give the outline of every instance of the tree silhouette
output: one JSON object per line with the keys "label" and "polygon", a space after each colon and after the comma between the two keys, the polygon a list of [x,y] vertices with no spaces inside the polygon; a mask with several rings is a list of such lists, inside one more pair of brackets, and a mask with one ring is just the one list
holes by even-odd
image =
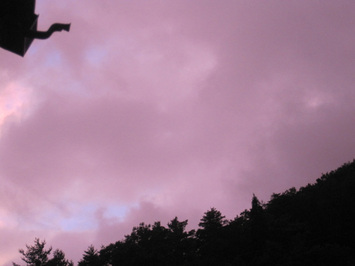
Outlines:
{"label": "tree silhouette", "polygon": [[78,266],[101,266],[100,262],[99,253],[94,247],[93,245],[90,245],[86,251],[84,251],[83,259],[79,261]]}
{"label": "tree silhouette", "polygon": [[46,266],[74,266],[73,262],[66,259],[65,256],[64,252],[62,250],[56,249],[53,254],[53,258],[49,260],[46,264]]}
{"label": "tree silhouette", "polygon": [[[72,266],[74,265],[72,261],[68,261],[65,257],[64,251],[58,249],[54,251],[52,260],[48,258],[52,250],[52,246],[47,250],[45,249],[46,241],[41,241],[37,238],[35,238],[33,246],[26,245],[27,249],[26,251],[22,249],[19,250],[19,253],[23,255],[21,259],[25,262],[27,266]],[[20,266],[19,264],[13,263],[14,266]]]}
{"label": "tree silhouette", "polygon": [[225,258],[225,237],[223,228],[227,223],[224,216],[217,210],[215,208],[211,208],[210,210],[206,212],[199,223],[200,229],[198,229],[196,234],[198,238],[200,244],[198,250],[198,263],[201,265],[222,265]]}
{"label": "tree silhouette", "polygon": [[[22,249],[19,250],[19,253],[23,255],[22,260],[29,266],[41,266],[45,265],[48,261],[48,256],[51,252],[52,251],[52,247],[50,247],[47,251],[45,248],[46,241],[40,241],[37,237],[34,241],[34,246],[26,245],[27,250],[26,251]],[[18,266],[17,264],[13,263],[14,266]]]}
{"label": "tree silhouette", "polygon": [[186,262],[190,260],[194,254],[194,250],[196,246],[196,242],[194,238],[195,230],[186,231],[186,227],[188,223],[187,220],[180,222],[176,216],[175,218],[168,223],[168,240],[170,265],[181,265]]}
{"label": "tree silhouette", "polygon": [[[266,204],[261,203],[257,197],[253,194],[250,209],[244,211],[232,221],[227,221],[219,210],[212,208],[205,213],[200,221],[198,231],[186,231],[187,221],[179,221],[177,217],[171,220],[165,228],[160,222],[156,222],[152,225],[143,223],[133,228],[131,233],[122,240],[97,250],[92,245],[83,253],[83,259],[79,262],[78,266],[106,266],[110,265],[127,266],[190,266],[209,265],[228,266],[232,265],[247,266],[273,265],[278,266],[299,266],[338,265],[351,266],[355,265],[355,232],[354,228],[355,220],[355,160],[336,170],[321,176],[315,184],[310,184],[299,189],[291,188],[282,193],[272,195],[270,201]],[[36,238],[34,245],[19,251],[23,256],[21,260],[32,266],[70,266],[74,264],[65,259],[63,251],[55,250],[53,259],[47,259],[52,249],[45,249],[45,243]]]}
{"label": "tree silhouette", "polygon": [[257,197],[253,194],[252,201],[252,207],[249,213],[250,225],[251,236],[252,248],[255,252],[261,252],[261,250],[266,240],[267,229],[266,216],[263,208],[260,202]]}

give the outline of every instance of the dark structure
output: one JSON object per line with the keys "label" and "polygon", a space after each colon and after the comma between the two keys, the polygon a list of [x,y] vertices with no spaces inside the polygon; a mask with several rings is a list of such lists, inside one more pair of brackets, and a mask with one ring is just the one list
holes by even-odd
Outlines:
{"label": "dark structure", "polygon": [[0,47],[19,55],[23,57],[34,39],[48,39],[54,32],[63,30],[68,31],[70,30],[70,24],[65,24],[55,23],[45,32],[37,30],[38,16],[35,12],[35,0],[0,0]]}

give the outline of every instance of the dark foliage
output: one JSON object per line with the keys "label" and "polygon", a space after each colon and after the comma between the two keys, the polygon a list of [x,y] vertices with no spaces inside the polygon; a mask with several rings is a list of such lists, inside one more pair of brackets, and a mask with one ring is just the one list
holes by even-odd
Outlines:
{"label": "dark foliage", "polygon": [[[103,247],[98,252],[92,245],[84,254],[83,259],[79,262],[79,266],[88,265],[104,265],[125,266],[144,265],[165,266],[214,265],[227,266],[231,265],[250,266],[268,265],[299,266],[338,265],[351,266],[355,265],[355,192],[355,160],[351,163],[347,163],[335,171],[322,175],[315,184],[310,184],[297,190],[293,188],[279,194],[273,194],[269,202],[265,204],[261,203],[254,194],[252,198],[250,209],[243,212],[233,220],[229,221],[215,208],[208,210],[201,219],[198,230],[186,231],[187,221],[179,221],[177,217],[170,221],[166,228],[156,221],[153,225],[141,223],[138,227],[134,227],[130,235],[126,235],[124,239],[113,244]],[[40,254],[48,252],[36,241]],[[30,254],[20,250],[26,259],[32,260]]]}
{"label": "dark foliage", "polygon": [[98,251],[95,249],[93,245],[92,245],[88,247],[88,248],[84,253],[83,258],[80,262],[79,260],[78,266],[99,266],[101,265]]}
{"label": "dark foliage", "polygon": [[213,208],[206,212],[201,220],[198,231],[185,232],[187,221],[181,222],[176,218],[168,224],[168,228],[163,227],[158,221],[153,226],[142,224],[132,229],[132,233],[123,240],[104,248],[100,252],[100,257],[106,257],[102,264],[117,265],[295,265],[355,265],[355,231],[354,227],[355,207],[355,160],[332,172],[323,175],[315,184],[304,187],[298,191],[292,188],[280,194],[273,194],[270,201],[266,204],[262,204],[254,194],[251,203],[251,209],[243,212],[232,221],[226,221],[224,216],[217,210]]}
{"label": "dark foliage", "polygon": [[[22,259],[26,264],[28,266],[73,266],[73,262],[66,259],[64,252],[58,249],[54,251],[53,258],[51,259],[48,258],[52,250],[51,246],[47,251],[45,248],[46,241],[41,241],[37,238],[35,238],[33,246],[26,245],[27,250],[19,249],[19,253],[23,255]],[[14,266],[20,266],[17,264],[13,263]]]}

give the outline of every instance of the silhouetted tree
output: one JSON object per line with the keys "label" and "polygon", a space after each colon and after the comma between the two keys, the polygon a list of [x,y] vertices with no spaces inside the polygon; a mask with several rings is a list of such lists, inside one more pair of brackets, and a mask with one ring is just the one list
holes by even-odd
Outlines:
{"label": "silhouetted tree", "polygon": [[[27,250],[26,251],[22,249],[19,250],[19,253],[23,255],[22,260],[29,266],[45,266],[48,261],[48,256],[51,252],[52,251],[52,247],[50,247],[47,251],[45,248],[46,241],[40,241],[37,237],[34,241],[34,246],[26,245]],[[14,263],[13,263],[14,266],[18,265]]]}
{"label": "silhouetted tree", "polygon": [[[27,250],[20,249],[19,251],[23,256],[21,259],[25,262],[27,266],[74,266],[73,262],[66,259],[63,251],[58,249],[54,251],[52,260],[48,258],[52,250],[52,246],[47,250],[45,249],[46,241],[41,241],[37,238],[35,238],[33,247],[26,244]],[[14,266],[20,266],[20,265],[13,263]]]}
{"label": "silhouetted tree", "polygon": [[101,266],[100,262],[99,253],[94,247],[93,245],[90,245],[86,251],[84,252],[83,259],[79,261],[78,266]]}
{"label": "silhouetted tree", "polygon": [[226,242],[225,241],[223,228],[227,223],[224,216],[219,211],[214,208],[212,208],[205,213],[199,224],[201,228],[197,230],[196,234],[198,238],[200,244],[198,250],[199,263],[202,265],[224,265],[225,253],[226,250],[225,247]]}
{"label": "silhouetted tree", "polygon": [[196,242],[193,237],[195,232],[194,230],[186,231],[186,227],[188,223],[187,220],[180,222],[176,216],[175,218],[168,223],[168,240],[169,252],[168,250],[169,258],[169,265],[182,265],[188,261],[192,260],[196,246]]}
{"label": "silhouetted tree", "polygon": [[256,251],[260,251],[266,239],[267,229],[266,217],[265,214],[264,209],[262,205],[256,196],[253,193],[252,203],[252,207],[249,213],[250,220],[251,234],[253,249]]}
{"label": "silhouetted tree", "polygon": [[[132,229],[131,234],[125,236],[123,240],[102,248],[98,252],[92,245],[85,252],[78,266],[107,266],[111,265],[124,266],[166,266],[188,266],[211,265],[228,266],[232,265],[247,266],[273,265],[278,266],[303,266],[334,265],[355,266],[355,232],[354,227],[355,207],[355,161],[324,175],[314,184],[310,184],[297,190],[292,188],[282,193],[272,195],[271,200],[266,204],[261,203],[255,195],[253,195],[250,209],[244,211],[233,220],[229,221],[216,209],[212,208],[204,214],[200,221],[198,231],[186,231],[187,221],[179,221],[176,217],[168,223],[167,228],[156,222],[152,225],[142,223]],[[45,250],[45,243],[36,238],[34,246],[26,246],[28,251],[20,250],[27,265],[36,266],[70,266],[74,264],[65,259],[63,251],[55,250],[53,259],[47,259],[52,249]]]}
{"label": "silhouetted tree", "polygon": [[131,234],[125,236],[125,240],[121,243],[117,243],[115,253],[114,260],[116,263],[120,262],[116,265],[150,265],[150,258],[149,254],[150,248],[150,242],[152,235],[152,227],[150,224],[140,223],[138,227],[133,227]]}
{"label": "silhouetted tree", "polygon": [[188,260],[189,256],[194,253],[193,247],[194,239],[192,238],[194,231],[186,232],[187,220],[180,223],[176,217],[168,224],[168,228],[163,227],[160,222],[156,222],[152,225],[142,223],[138,226],[133,228],[130,235],[126,235],[124,241],[119,241],[106,247],[103,247],[100,251],[100,259],[102,264],[115,265],[183,265],[184,261]]}
{"label": "silhouetted tree", "polygon": [[207,238],[214,234],[216,232],[226,224],[228,222],[225,220],[225,216],[222,216],[221,212],[215,209],[216,208],[211,208],[210,210],[205,213],[200,222],[199,225],[202,228],[197,231],[197,233],[200,237],[201,238]]}
{"label": "silhouetted tree", "polygon": [[74,266],[73,262],[66,259],[65,256],[64,252],[62,250],[56,249],[53,254],[53,258],[49,260],[46,264],[46,266]]}

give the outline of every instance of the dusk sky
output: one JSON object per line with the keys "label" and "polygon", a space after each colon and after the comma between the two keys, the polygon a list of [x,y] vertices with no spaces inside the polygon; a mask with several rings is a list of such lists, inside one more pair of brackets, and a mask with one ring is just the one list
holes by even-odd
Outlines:
{"label": "dusk sky", "polygon": [[36,13],[40,15],[38,28],[45,31],[53,22],[72,23],[70,32],[55,33],[49,40],[35,40],[24,58],[0,48],[0,265],[11,265],[12,261],[20,263],[18,250],[38,237],[54,248],[63,249],[67,258],[77,262],[91,243],[97,248],[120,240],[141,222],[150,223],[161,221],[164,226],[176,216],[181,220],[189,219],[189,228],[196,229],[204,213],[213,206],[230,220],[250,207],[253,194],[266,203],[273,193],[279,193],[291,187],[299,188],[315,182],[321,175],[355,159],[355,0],[297,0],[293,1],[209,0],[37,0]]}

